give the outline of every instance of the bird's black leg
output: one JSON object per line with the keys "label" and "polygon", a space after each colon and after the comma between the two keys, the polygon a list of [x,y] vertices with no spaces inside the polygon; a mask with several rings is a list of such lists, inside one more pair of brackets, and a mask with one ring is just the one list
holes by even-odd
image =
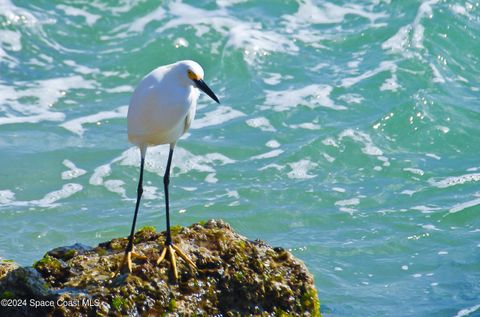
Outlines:
{"label": "bird's black leg", "polygon": [[168,188],[170,180],[170,171],[174,148],[172,147],[171,146],[169,153],[167,164],[163,180],[164,184],[165,199],[166,207],[166,228],[167,230],[166,245],[171,245],[172,243],[170,228],[169,204],[169,193]]}
{"label": "bird's black leg", "polygon": [[138,186],[137,191],[137,197],[135,209],[134,216],[132,224],[131,231],[126,249],[125,250],[125,254],[126,254],[133,251],[133,240],[135,229],[137,217],[138,212],[141,198],[143,193],[143,179],[144,163],[145,159],[142,157],[141,159],[140,174]]}
{"label": "bird's black leg", "polygon": [[138,186],[137,191],[137,197],[134,215],[130,234],[127,246],[126,245],[125,253],[121,262],[118,268],[114,274],[113,272],[113,276],[116,276],[122,269],[126,264],[129,272],[132,272],[132,260],[131,262],[132,257],[145,260],[146,258],[145,256],[135,253],[133,249],[133,240],[134,236],[137,217],[141,198],[142,197],[143,189],[142,183],[143,183],[144,159],[144,152],[142,151],[141,165],[140,170],[140,174]]}
{"label": "bird's black leg", "polygon": [[175,253],[177,252],[182,259],[189,264],[191,268],[196,269],[196,265],[182,250],[172,243],[172,240],[170,228],[169,202],[169,193],[168,189],[169,183],[171,165],[174,149],[171,145],[164,178],[165,204],[166,202],[166,225],[167,233],[165,245],[157,261],[157,265],[161,263],[168,253],[170,259],[174,277],[178,280],[178,273],[176,264]]}

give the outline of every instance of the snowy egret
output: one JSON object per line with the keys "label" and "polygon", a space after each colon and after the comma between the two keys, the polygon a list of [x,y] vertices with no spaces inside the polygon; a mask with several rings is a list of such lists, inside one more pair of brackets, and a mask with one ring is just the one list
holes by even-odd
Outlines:
{"label": "snowy egret", "polygon": [[176,246],[172,242],[170,227],[169,202],[169,193],[168,189],[173,152],[177,141],[189,128],[195,116],[197,100],[199,96],[199,90],[204,92],[219,104],[218,98],[203,80],[204,72],[201,66],[194,61],[186,60],[157,68],[144,77],[133,93],[128,110],[128,135],[129,141],[138,146],[141,154],[140,173],[137,191],[137,197],[132,225],[128,243],[119,270],[121,270],[126,264],[130,273],[132,269],[132,257],[136,258],[145,259],[145,257],[134,252],[133,239],[139,206],[143,191],[142,187],[144,166],[147,147],[163,144],[170,144],[166,168],[163,180],[164,186],[166,213],[166,229],[167,233],[165,245],[157,261],[158,265],[165,257],[168,252],[174,276],[178,278],[175,256],[176,251],[191,267],[195,268],[195,264]]}

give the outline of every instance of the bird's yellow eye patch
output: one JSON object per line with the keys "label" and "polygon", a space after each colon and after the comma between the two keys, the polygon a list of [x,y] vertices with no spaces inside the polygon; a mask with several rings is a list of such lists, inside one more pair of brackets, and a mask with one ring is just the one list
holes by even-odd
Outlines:
{"label": "bird's yellow eye patch", "polygon": [[192,80],[198,80],[200,79],[193,71],[189,70],[188,71],[188,77]]}

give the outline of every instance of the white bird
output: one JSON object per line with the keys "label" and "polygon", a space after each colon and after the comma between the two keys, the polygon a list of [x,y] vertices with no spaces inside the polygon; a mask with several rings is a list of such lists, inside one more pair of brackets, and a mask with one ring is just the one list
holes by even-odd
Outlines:
{"label": "white bird", "polygon": [[146,259],[133,251],[133,239],[139,206],[143,191],[142,187],[144,166],[147,147],[163,144],[170,144],[170,149],[167,164],[163,180],[164,184],[166,211],[166,223],[167,235],[165,245],[157,261],[158,265],[165,257],[169,253],[174,276],[178,277],[175,258],[175,251],[189,264],[195,268],[195,264],[176,246],[172,242],[170,227],[169,202],[169,194],[168,189],[171,163],[174,149],[177,141],[189,128],[194,118],[200,90],[204,92],[219,104],[218,98],[203,80],[204,72],[199,64],[190,60],[185,60],[157,68],[144,77],[135,90],[131,99],[128,111],[128,140],[138,146],[141,154],[140,176],[137,191],[137,198],[131,231],[123,260],[117,272],[127,265],[130,273],[132,269],[131,257]]}

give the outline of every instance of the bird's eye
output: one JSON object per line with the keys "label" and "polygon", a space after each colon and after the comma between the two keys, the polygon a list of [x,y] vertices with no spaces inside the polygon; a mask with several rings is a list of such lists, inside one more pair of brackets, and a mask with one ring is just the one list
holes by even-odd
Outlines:
{"label": "bird's eye", "polygon": [[198,76],[193,72],[194,71],[188,70],[188,77],[192,80],[198,80]]}

